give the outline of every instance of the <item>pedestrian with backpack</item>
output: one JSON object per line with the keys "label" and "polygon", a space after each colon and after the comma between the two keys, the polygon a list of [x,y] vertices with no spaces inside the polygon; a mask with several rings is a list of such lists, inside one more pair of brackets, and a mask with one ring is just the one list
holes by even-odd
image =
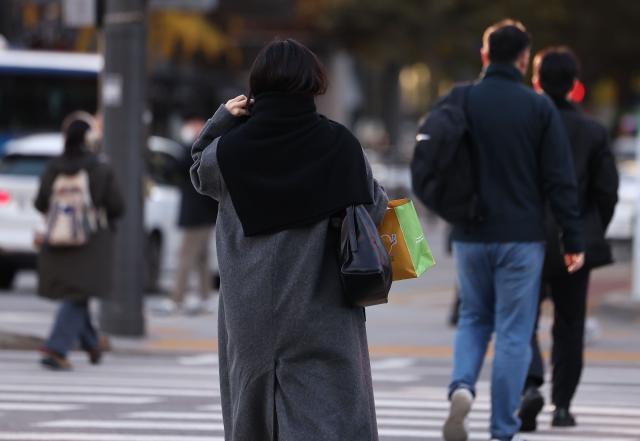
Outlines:
{"label": "pedestrian with backpack", "polygon": [[[460,313],[454,348],[453,372],[449,388],[450,410],[443,428],[444,441],[466,441],[468,437],[466,419],[476,395],[476,384],[491,338],[495,333],[495,351],[491,381],[491,439],[499,441],[519,441],[520,422],[517,413],[531,355],[530,340],[535,322],[545,249],[544,209],[547,199],[563,233],[564,257],[568,271],[577,272],[584,260],[584,246],[578,208],[578,200],[569,142],[558,113],[550,99],[522,85],[523,77],[528,70],[531,38],[520,22],[506,20],[488,28],[484,35],[481,53],[486,68],[478,84],[455,89],[431,115],[420,129],[412,171],[415,192],[426,204],[454,224],[452,236],[460,290]],[[430,118],[448,122],[452,130],[447,133],[430,130]],[[440,188],[435,198],[433,188]]]}
{"label": "pedestrian with backpack", "polygon": [[[557,427],[572,427],[577,423],[569,408],[578,385],[582,371],[587,295],[591,270],[613,262],[610,246],[605,238],[605,231],[612,218],[617,200],[618,184],[619,180],[614,157],[609,145],[608,131],[602,124],[587,116],[567,98],[574,87],[579,73],[578,60],[569,48],[561,47],[544,49],[534,59],[533,87],[550,97],[558,109],[570,139],[579,192],[580,217],[585,229],[586,249],[586,260],[583,268],[572,274],[567,273],[562,262],[562,247],[559,241],[560,231],[552,216],[547,212],[547,248],[543,278],[543,293],[548,295],[554,303],[553,344],[551,357],[552,371],[552,388],[551,395],[554,411],[551,425]],[[544,381],[544,365],[535,330],[532,340],[533,359],[530,365],[520,410],[523,431],[535,431],[537,427],[537,416],[544,404],[544,399],[539,390]]]}
{"label": "pedestrian with backpack", "polygon": [[61,301],[52,330],[42,349],[42,366],[55,370],[67,370],[72,368],[66,356],[76,343],[87,353],[91,364],[100,363],[101,353],[97,332],[92,324],[89,308],[89,298],[109,295],[112,283],[114,221],[124,213],[124,203],[112,168],[105,158],[91,151],[88,146],[89,133],[95,128],[95,120],[86,112],[74,112],[63,122],[64,148],[62,155],[51,160],[41,177],[40,187],[35,202],[35,208],[46,216],[45,232],[37,241],[41,247],[38,258],[39,294],[44,297]]}

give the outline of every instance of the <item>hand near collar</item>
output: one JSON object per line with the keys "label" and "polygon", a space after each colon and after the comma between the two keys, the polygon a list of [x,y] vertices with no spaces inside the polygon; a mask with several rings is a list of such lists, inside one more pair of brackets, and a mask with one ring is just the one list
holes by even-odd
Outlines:
{"label": "hand near collar", "polygon": [[249,101],[245,95],[240,95],[226,102],[225,107],[234,117],[248,116],[249,112],[247,108],[247,105]]}

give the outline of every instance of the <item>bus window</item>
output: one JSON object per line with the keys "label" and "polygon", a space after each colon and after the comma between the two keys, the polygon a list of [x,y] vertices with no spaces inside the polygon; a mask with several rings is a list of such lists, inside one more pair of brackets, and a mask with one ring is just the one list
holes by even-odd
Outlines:
{"label": "bus window", "polygon": [[90,73],[85,74],[65,75],[54,72],[4,71],[0,70],[0,133],[9,133],[16,134],[28,132],[59,131],[64,117],[75,110],[84,110],[94,114],[97,109],[97,75]]}

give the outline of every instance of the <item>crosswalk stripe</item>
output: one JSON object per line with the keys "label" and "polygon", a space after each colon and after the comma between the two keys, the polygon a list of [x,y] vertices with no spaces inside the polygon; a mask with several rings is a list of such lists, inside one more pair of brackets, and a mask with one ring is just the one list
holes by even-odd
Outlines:
{"label": "crosswalk stripe", "polygon": [[145,412],[133,412],[125,415],[126,418],[137,419],[163,419],[170,420],[174,419],[179,420],[201,420],[205,421],[210,420],[222,420],[222,416],[221,412],[174,412],[149,411]]}
{"label": "crosswalk stripe", "polygon": [[29,403],[16,403],[2,402],[0,405],[0,410],[7,411],[17,411],[50,412],[60,412],[67,411],[78,410],[83,408],[83,406],[63,404],[51,404]]}
{"label": "crosswalk stripe", "polygon": [[203,412],[212,411],[221,411],[222,409],[220,404],[214,404],[212,405],[205,405],[199,406],[196,408],[200,411],[205,411]]}
{"label": "crosswalk stripe", "polygon": [[[578,433],[574,435],[563,434],[563,435],[554,433],[548,438],[544,435],[526,436],[533,441],[539,440],[560,441],[638,441],[638,437],[614,436],[591,436]],[[391,436],[403,438],[441,438],[442,434],[440,430],[424,430],[402,429],[379,429],[379,433],[380,437],[391,437]],[[483,432],[470,432],[470,439],[486,439],[487,435]]]}
{"label": "crosswalk stripe", "polygon": [[[141,375],[145,377],[152,375],[172,375],[195,376],[203,376],[205,377],[218,376],[218,369],[214,367],[209,369],[177,366],[176,367],[137,365],[126,366],[124,365],[105,365],[103,366],[86,366],[94,373],[122,374],[131,375]],[[31,366],[25,366],[24,362],[10,362],[0,361],[0,372],[21,373],[30,372],[39,373],[43,372],[42,368],[35,363]]]}
{"label": "crosswalk stripe", "polygon": [[123,430],[140,429],[187,431],[204,431],[208,432],[219,431],[224,431],[223,423],[163,422],[156,421],[132,420],[59,420],[57,421],[42,422],[37,424],[38,427],[49,428],[99,429]]}
{"label": "crosswalk stripe", "polygon": [[[202,388],[218,390],[219,388],[219,383],[217,379],[184,380],[171,377],[143,378],[121,378],[106,376],[101,376],[78,374],[73,373],[73,385],[89,385],[96,386],[119,385],[123,386],[128,385],[136,386],[159,387],[192,388],[198,389]],[[38,384],[65,385],[69,384],[69,379],[56,373],[53,375],[44,375],[34,376],[33,374],[23,375],[1,375],[4,382],[15,384]]]}
{"label": "crosswalk stripe", "polygon": [[[3,374],[0,386],[0,413],[3,422],[16,415],[19,421],[29,421],[22,428],[32,427],[29,432],[0,433],[0,441],[223,441],[223,429],[218,378],[217,354],[177,357],[133,357],[112,353],[101,366],[89,366],[83,353],[73,353],[72,361],[77,361],[75,372],[64,374],[41,370],[35,353],[5,353],[0,350],[0,370]],[[441,427],[448,413],[449,403],[446,399],[446,382],[451,368],[443,364],[427,365],[424,360],[407,357],[372,358],[372,369],[375,385],[375,403],[381,441],[442,440]],[[551,409],[548,405],[538,418],[539,432],[525,435],[528,441],[640,441],[640,409],[637,405],[640,388],[640,369],[621,367],[611,368],[587,368],[572,410],[576,415],[579,427],[567,429],[550,428]],[[478,384],[478,395],[468,419],[472,440],[488,439],[490,412],[490,385],[485,376]],[[21,416],[20,412],[53,412],[44,418]],[[145,406],[122,410],[117,404]],[[86,413],[62,414],[58,412],[85,410]],[[103,415],[100,403],[111,404]],[[90,408],[92,415],[101,415],[86,420]],[[542,390],[545,395],[550,391],[547,384]]]}
{"label": "crosswalk stripe", "polygon": [[[426,410],[394,409],[376,408],[379,425],[398,425],[406,427],[440,427],[448,414],[447,410],[433,411]],[[220,411],[208,412],[134,412],[124,415],[128,419],[151,419],[216,421],[222,421],[222,415]],[[629,417],[585,416],[580,414],[579,418],[580,428],[588,428],[592,425],[608,425],[637,427],[640,431],[640,423],[637,419]],[[486,411],[474,411],[468,416],[472,428],[487,428],[490,413]],[[538,416],[539,423],[550,423],[552,415],[544,413]]]}
{"label": "crosswalk stripe", "polygon": [[137,397],[101,395],[94,395],[90,394],[84,395],[57,394],[53,395],[41,394],[10,393],[0,393],[0,401],[15,401],[61,403],[99,403],[122,404],[150,404],[162,401],[159,397]]}
{"label": "crosswalk stripe", "polygon": [[0,391],[15,392],[33,392],[66,393],[84,393],[91,394],[95,393],[113,395],[139,395],[162,396],[216,397],[220,396],[219,390],[208,388],[195,389],[175,388],[159,388],[137,387],[109,387],[87,386],[61,385],[34,385],[16,384],[10,385],[4,384],[0,384]]}
{"label": "crosswalk stripe", "polygon": [[76,432],[68,433],[32,432],[28,433],[20,432],[0,432],[0,440],[7,441],[224,441],[224,437],[199,436],[177,435],[148,435],[124,433],[120,433],[116,434],[112,433],[80,433]]}

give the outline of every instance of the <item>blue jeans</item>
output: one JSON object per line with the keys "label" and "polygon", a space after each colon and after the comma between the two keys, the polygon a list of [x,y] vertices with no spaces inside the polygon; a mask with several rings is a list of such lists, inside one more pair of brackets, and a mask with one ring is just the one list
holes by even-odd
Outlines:
{"label": "blue jeans", "polygon": [[454,242],[454,248],[460,291],[460,314],[455,341],[453,374],[449,390],[450,394],[459,387],[469,389],[475,396],[475,387],[492,334],[496,333],[491,388],[491,437],[507,441],[519,431],[521,422],[516,414],[520,404],[521,395],[531,357],[530,341],[536,317],[545,247],[542,242],[520,243],[480,243]]}
{"label": "blue jeans", "polygon": [[65,300],[61,304],[58,310],[52,331],[49,338],[45,344],[45,348],[58,354],[64,357],[73,347],[78,340],[82,349],[88,351],[95,349],[98,344],[98,339],[97,334],[92,324],[88,304],[87,302],[76,302]]}

